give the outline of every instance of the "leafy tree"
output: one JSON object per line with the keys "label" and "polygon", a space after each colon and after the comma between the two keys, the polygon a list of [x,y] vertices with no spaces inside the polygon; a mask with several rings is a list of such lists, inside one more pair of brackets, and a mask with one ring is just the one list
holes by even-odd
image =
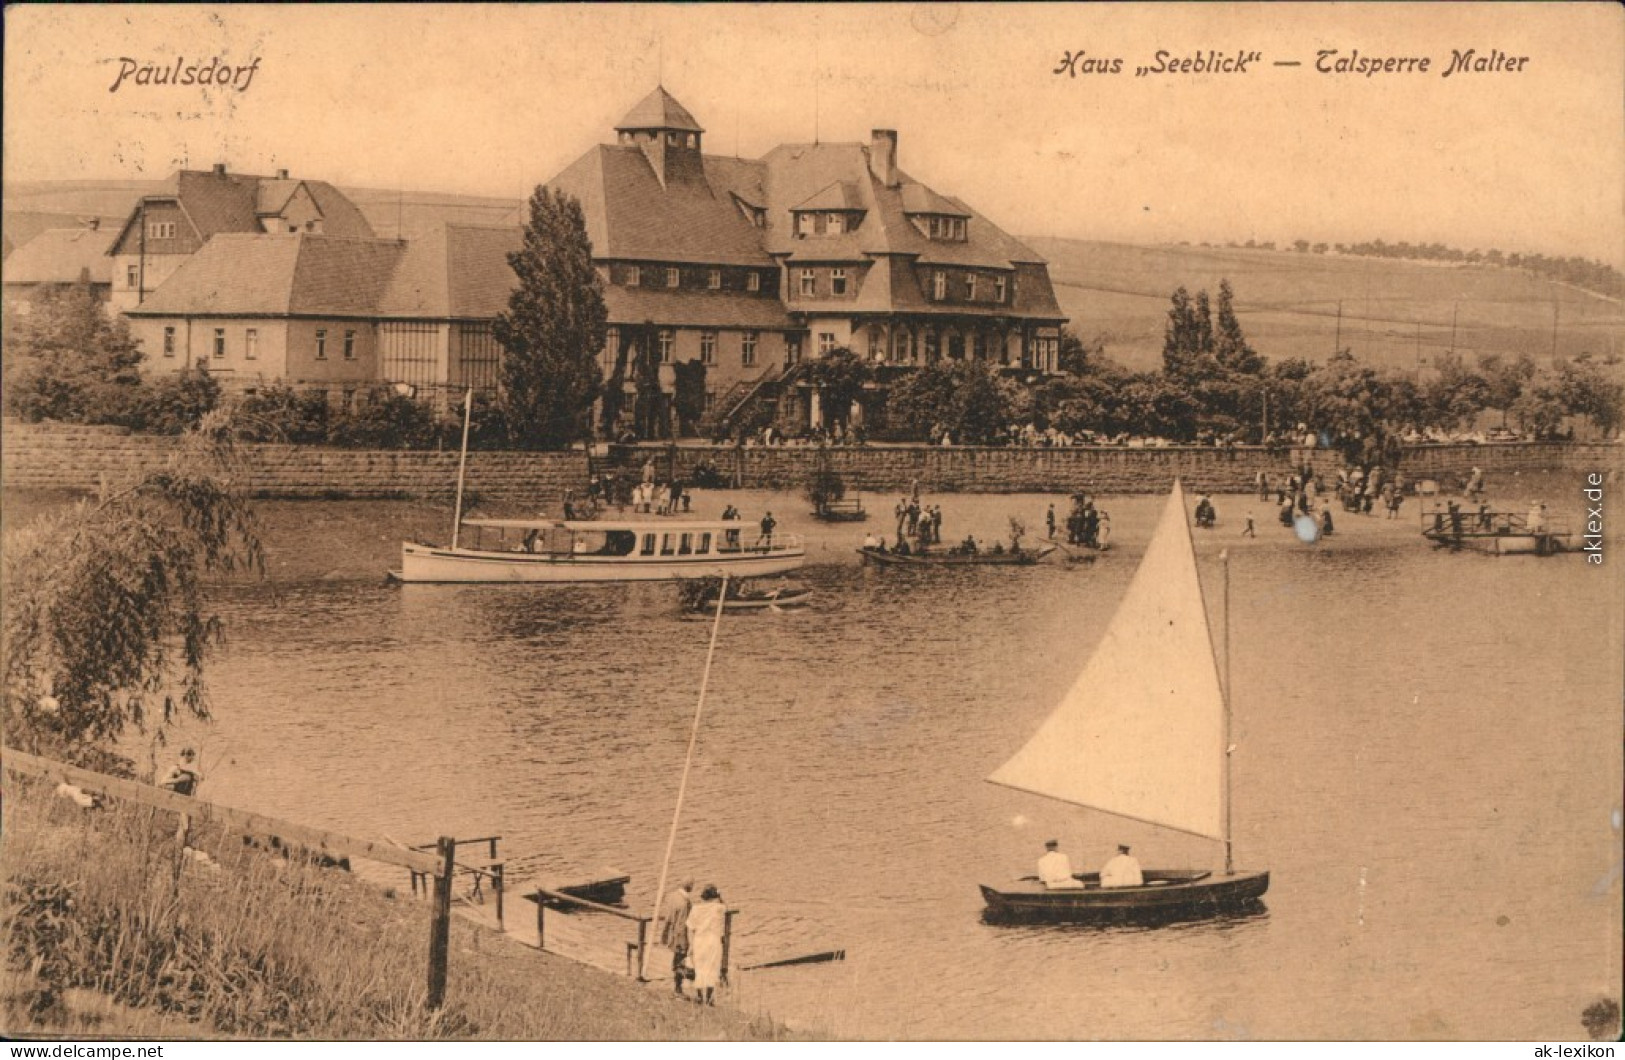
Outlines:
{"label": "leafy tree", "polygon": [[579,201],[569,195],[539,186],[529,201],[530,214],[521,249],[508,256],[519,283],[493,327],[493,335],[503,349],[501,400],[514,443],[541,448],[561,448],[589,434],[586,415],[601,391],[598,357],[606,339],[607,313]]}
{"label": "leafy tree", "polygon": [[1618,431],[1625,416],[1625,382],[1621,382],[1617,363],[1600,362],[1587,352],[1570,361],[1560,361],[1555,365],[1557,392],[1566,413],[1588,418],[1605,436]]}
{"label": "leafy tree", "polygon": [[1509,411],[1536,373],[1536,364],[1526,353],[1512,359],[1498,354],[1486,354],[1479,358],[1479,369],[1486,386],[1485,398],[1489,406],[1502,412],[1502,425],[1505,425]]}
{"label": "leafy tree", "polygon": [[33,752],[57,755],[98,768],[130,767],[105,745],[130,725],[165,724],[181,712],[208,717],[204,664],[222,639],[222,622],[209,608],[208,579],[221,573],[263,569],[261,547],[226,438],[224,414],[216,412],[185,441],[171,465],[7,536],[0,578],[4,591],[3,731],[6,744]]}
{"label": "leafy tree", "polygon": [[918,436],[934,439],[945,431],[961,444],[985,444],[997,436],[1010,420],[1005,394],[995,373],[985,362],[972,359],[940,362],[910,374],[893,388],[888,408],[894,422]]}
{"label": "leafy tree", "polygon": [[1428,425],[1452,428],[1470,420],[1489,405],[1492,399],[1491,386],[1482,374],[1469,367],[1460,356],[1447,353],[1439,356],[1435,363],[1437,374],[1424,386],[1423,397]]}
{"label": "leafy tree", "polygon": [[1091,363],[1105,357],[1106,337],[1098,334],[1086,344],[1069,326],[1063,325],[1060,330],[1058,357],[1058,366],[1061,371],[1080,376],[1088,373]]}
{"label": "leafy tree", "polygon": [[88,422],[92,411],[124,411],[129,403],[127,395],[140,385],[141,352],[122,318],[110,317],[87,283],[47,289],[32,301],[28,315],[9,313],[4,362],[4,407],[8,413],[33,422],[48,418],[65,422]]}
{"label": "leafy tree", "polygon": [[352,410],[339,413],[331,418],[328,425],[328,442],[332,445],[381,449],[425,449],[433,447],[439,439],[439,428],[433,410],[427,405],[402,395],[390,392],[382,394]]}
{"label": "leafy tree", "polygon": [[1561,382],[1555,374],[1549,371],[1537,371],[1535,375],[1526,381],[1508,411],[1522,430],[1537,438],[1548,438],[1557,431],[1567,410],[1564,403]]}
{"label": "leafy tree", "polygon": [[819,389],[824,416],[827,421],[845,426],[849,422],[852,405],[861,397],[865,385],[872,377],[872,369],[866,361],[848,347],[836,347],[809,364],[807,370],[809,380]]}

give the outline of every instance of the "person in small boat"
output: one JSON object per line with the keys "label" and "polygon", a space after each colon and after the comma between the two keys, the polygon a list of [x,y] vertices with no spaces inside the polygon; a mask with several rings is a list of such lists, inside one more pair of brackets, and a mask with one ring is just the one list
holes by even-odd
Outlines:
{"label": "person in small boat", "polygon": [[671,967],[675,993],[682,996],[685,973],[690,946],[687,925],[694,886],[693,880],[687,880],[668,894],[661,908],[660,943],[672,951]]}
{"label": "person in small boat", "polygon": [[1197,528],[1211,529],[1215,525],[1216,517],[1216,511],[1207,495],[1201,496],[1195,509],[1195,520]]}
{"label": "person in small boat", "polygon": [[1037,866],[1037,876],[1047,889],[1078,889],[1083,885],[1075,878],[1069,857],[1059,850],[1058,840],[1051,839],[1045,842],[1046,853],[1039,858]]}
{"label": "person in small boat", "polygon": [[961,546],[961,550],[968,555],[976,555],[978,552],[978,545],[973,535],[968,535]]}
{"label": "person in small boat", "polygon": [[862,548],[869,550],[879,550],[881,544],[880,540],[874,533],[870,532],[865,536]]}
{"label": "person in small boat", "polygon": [[726,910],[716,886],[708,884],[701,893],[700,900],[690,908],[687,918],[687,930],[690,956],[694,972],[694,986],[697,1000],[706,1005],[714,1005],[714,991],[721,978],[723,936],[726,925]]}
{"label": "person in small boat", "polygon": [[1101,887],[1131,887],[1142,886],[1144,882],[1140,863],[1130,854],[1130,845],[1118,844],[1118,854],[1109,860],[1100,871]]}

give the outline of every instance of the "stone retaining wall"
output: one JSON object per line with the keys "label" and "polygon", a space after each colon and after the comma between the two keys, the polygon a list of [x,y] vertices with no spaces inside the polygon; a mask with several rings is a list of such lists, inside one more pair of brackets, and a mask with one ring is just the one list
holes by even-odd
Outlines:
{"label": "stone retaining wall", "polygon": [[[611,447],[609,458],[596,465],[637,476],[646,461],[653,460],[659,479],[676,473],[691,482],[701,460],[714,463],[727,481],[744,488],[793,489],[805,483],[823,457],[851,491],[896,492],[916,483],[933,492],[1066,492],[1139,493],[1164,491],[1176,476],[1191,490],[1214,492],[1250,491],[1260,469],[1276,482],[1307,461],[1324,473],[1342,466],[1341,457],[1329,450],[1287,449],[1273,455],[1260,448],[1173,447],[1149,449],[1101,448],[893,447],[834,448],[822,451],[808,447],[732,447],[636,445]],[[1431,477],[1451,486],[1477,466],[1489,474],[1541,471],[1612,471],[1625,462],[1625,447],[1616,444],[1510,443],[1487,445],[1447,445],[1407,447],[1401,468],[1412,481]]]}
{"label": "stone retaining wall", "polygon": [[[455,492],[458,452],[356,450],[284,445],[245,445],[252,469],[252,491],[257,496],[299,498],[448,497]],[[103,484],[164,467],[175,449],[175,439],[135,434],[120,428],[6,423],[0,440],[0,483],[6,487],[95,491]],[[567,490],[585,491],[588,475],[587,459],[582,453],[470,452],[466,485],[469,493],[488,499],[555,500]]]}

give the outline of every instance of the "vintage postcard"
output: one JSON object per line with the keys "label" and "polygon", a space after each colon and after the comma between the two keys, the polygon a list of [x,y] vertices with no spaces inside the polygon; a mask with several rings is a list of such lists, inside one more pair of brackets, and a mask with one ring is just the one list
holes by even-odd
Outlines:
{"label": "vintage postcard", "polygon": [[1621,1032],[1625,445],[1625,16],[1616,4],[16,5],[6,9],[4,133],[4,1034],[59,1040],[721,1040],[1515,1041],[1609,1050]]}

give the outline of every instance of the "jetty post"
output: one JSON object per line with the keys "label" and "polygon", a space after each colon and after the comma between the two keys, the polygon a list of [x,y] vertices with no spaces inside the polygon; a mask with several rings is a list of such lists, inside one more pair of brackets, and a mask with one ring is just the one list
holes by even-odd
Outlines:
{"label": "jetty post", "polygon": [[431,1009],[442,1008],[446,988],[453,873],[455,869],[456,840],[442,835],[437,841],[437,853],[441,861],[441,867],[435,878],[434,889],[434,905],[430,935],[427,1006]]}

